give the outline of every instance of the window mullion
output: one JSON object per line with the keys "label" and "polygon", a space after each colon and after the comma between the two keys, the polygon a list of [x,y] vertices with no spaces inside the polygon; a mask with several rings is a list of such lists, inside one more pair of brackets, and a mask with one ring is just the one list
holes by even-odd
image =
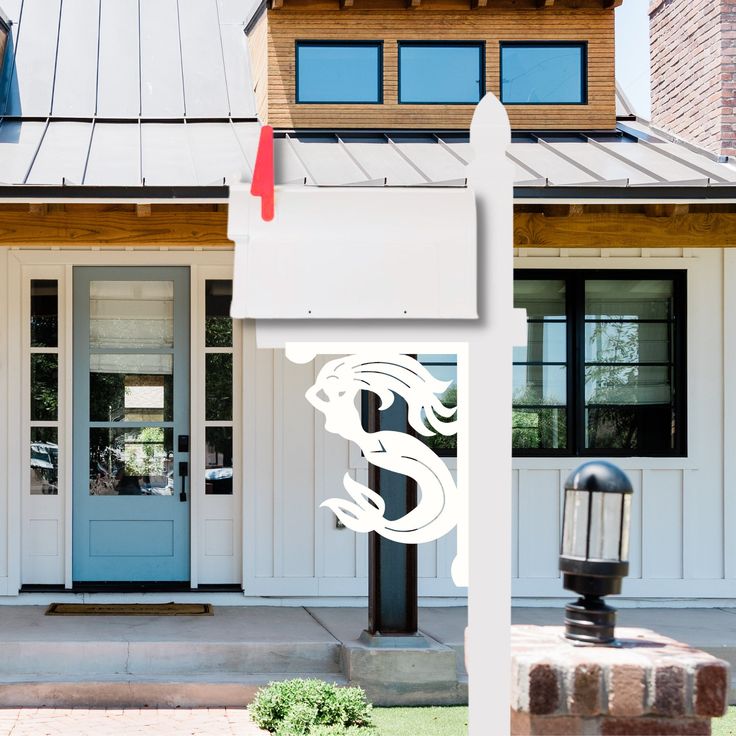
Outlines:
{"label": "window mullion", "polygon": [[571,378],[572,385],[571,402],[573,434],[570,450],[572,455],[579,456],[585,454],[585,278],[583,272],[573,272],[569,284],[572,313],[571,322],[572,341]]}

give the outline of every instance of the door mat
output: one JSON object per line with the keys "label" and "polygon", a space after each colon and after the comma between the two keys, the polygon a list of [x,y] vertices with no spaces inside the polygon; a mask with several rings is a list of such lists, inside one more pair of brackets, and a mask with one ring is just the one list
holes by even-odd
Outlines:
{"label": "door mat", "polygon": [[124,603],[110,604],[53,603],[45,610],[45,615],[54,616],[190,616],[209,616],[214,615],[214,609],[211,603],[178,603],[170,602],[159,604],[128,604]]}

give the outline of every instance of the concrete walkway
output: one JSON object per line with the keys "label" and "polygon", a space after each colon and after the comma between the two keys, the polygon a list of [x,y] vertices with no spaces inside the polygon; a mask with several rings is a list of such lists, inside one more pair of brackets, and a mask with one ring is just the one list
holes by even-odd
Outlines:
{"label": "concrete walkway", "polygon": [[29,709],[0,709],[0,736],[232,736],[260,736],[268,734],[254,725],[244,709],[137,709],[115,710],[63,709]]}

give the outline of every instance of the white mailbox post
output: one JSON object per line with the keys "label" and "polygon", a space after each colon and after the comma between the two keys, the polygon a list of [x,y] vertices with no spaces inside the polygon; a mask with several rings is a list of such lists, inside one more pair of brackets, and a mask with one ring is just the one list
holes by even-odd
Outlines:
{"label": "white mailbox post", "polygon": [[[329,505],[351,528],[413,543],[445,533],[457,523],[458,549],[452,576],[458,585],[469,584],[468,664],[471,735],[508,733],[509,693],[512,349],[521,321],[513,308],[513,168],[505,153],[511,137],[506,111],[497,99],[488,94],[477,107],[471,127],[472,158],[467,187],[387,188],[276,188],[275,219],[262,223],[246,186],[231,188],[229,237],[237,244],[232,316],[255,319],[258,347],[284,347],[290,360],[306,363],[321,353],[346,357],[328,364],[306,399],[325,415],[326,428],[370,449],[369,438],[356,421],[355,392],[361,382],[389,403],[394,395],[403,395],[411,412],[415,409],[425,418],[432,412],[432,382],[400,357],[420,353],[454,353],[458,361],[457,416],[443,416],[439,406],[430,431],[458,434],[457,478],[454,483],[408,440],[389,437],[383,462],[392,463],[388,455],[408,457],[424,467],[417,511],[391,523],[384,519],[380,497],[347,478],[344,498],[330,499]],[[426,482],[427,472],[436,476],[437,483]]]}

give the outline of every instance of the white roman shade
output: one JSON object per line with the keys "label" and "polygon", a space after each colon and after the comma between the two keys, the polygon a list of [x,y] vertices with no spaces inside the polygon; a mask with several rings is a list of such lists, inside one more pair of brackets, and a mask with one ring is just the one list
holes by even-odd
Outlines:
{"label": "white roman shade", "polygon": [[260,199],[249,195],[249,184],[230,188],[229,236],[235,243],[234,290],[231,315],[238,318],[461,319],[477,318],[476,209],[473,191],[466,187],[276,187],[275,218],[267,223],[260,217]]}

